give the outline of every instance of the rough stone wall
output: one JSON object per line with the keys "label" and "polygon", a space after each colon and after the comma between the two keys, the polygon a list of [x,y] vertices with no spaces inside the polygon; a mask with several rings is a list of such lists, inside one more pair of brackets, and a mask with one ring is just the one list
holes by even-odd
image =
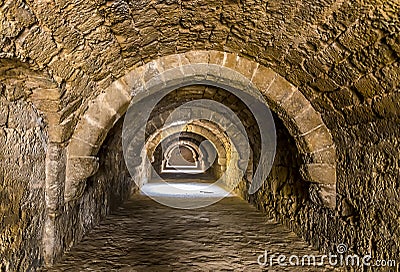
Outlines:
{"label": "rough stone wall", "polygon": [[56,250],[59,258],[62,252],[68,249],[74,244],[80,241],[85,234],[96,225],[108,214],[114,210],[136,190],[124,161],[122,149],[122,131],[123,117],[110,131],[99,152],[99,160],[100,166],[98,172],[87,180],[87,185],[84,193],[81,199],[69,202],[64,207],[64,209],[57,221],[58,237],[60,240],[56,246]]}
{"label": "rough stone wall", "polygon": [[42,238],[45,210],[45,162],[47,142],[47,133],[43,122],[43,118],[32,104],[26,100],[29,92],[22,82],[15,80],[0,82],[0,218],[0,271],[30,271],[41,263],[42,253]]}
{"label": "rough stone wall", "polygon": [[307,159],[300,157],[293,140],[279,119],[275,117],[277,132],[277,152],[273,167],[269,176],[260,190],[252,196],[247,193],[248,185],[245,181],[240,184],[236,191],[251,203],[271,217],[283,223],[313,245],[325,251],[336,252],[336,245],[343,243],[349,247],[349,252],[362,255],[371,253],[374,260],[383,259],[387,260],[394,259],[399,255],[400,226],[399,221],[400,212],[398,208],[400,187],[399,176],[399,140],[394,120],[385,120],[358,126],[354,128],[340,131],[341,142],[349,144],[345,149],[343,145],[338,151],[339,158],[338,187],[339,196],[337,210],[333,211],[316,205],[309,199],[314,196],[308,193],[311,184],[301,179],[298,168],[302,160]]}
{"label": "rough stone wall", "polygon": [[[126,0],[105,1],[101,0],[52,2],[19,0],[2,2],[4,38],[2,42],[2,51],[9,55],[31,60],[36,66],[48,68],[57,80],[65,83],[66,92],[63,98],[64,105],[92,95],[94,91],[98,92],[129,69],[159,56],[196,49],[213,49],[238,52],[271,67],[296,85],[312,100],[328,111],[331,103],[344,103],[358,108],[369,104],[363,102],[353,105],[358,98],[371,98],[375,95],[383,95],[386,88],[374,88],[378,80],[384,78],[386,73],[391,73],[391,67],[398,69],[399,45],[399,22],[398,15],[399,5],[397,1],[293,1],[276,0],[265,3],[261,1],[162,1],[156,2],[148,0],[139,2]],[[327,112],[327,115],[345,114],[342,109],[337,112]]]}
{"label": "rough stone wall", "polygon": [[[333,134],[338,154],[338,212],[340,219],[335,218],[329,226],[318,228],[308,235],[315,237],[321,235],[328,239],[320,245],[321,250],[329,248],[338,242],[345,242],[362,253],[369,250],[381,258],[400,256],[399,211],[399,157],[398,127],[400,111],[399,99],[400,67],[400,42],[399,4],[397,0],[379,1],[310,1],[306,0],[240,1],[131,1],[125,0],[106,1],[100,0],[58,1],[9,0],[0,2],[1,20],[0,56],[29,61],[34,67],[48,71],[62,88],[61,104],[66,113],[79,118],[79,114],[86,106],[86,102],[131,68],[163,55],[195,49],[213,49],[236,52],[272,68],[299,88],[321,114],[326,124]],[[318,226],[324,226],[326,219],[321,212],[310,215]],[[73,131],[72,127],[66,130],[67,134]]]}
{"label": "rough stone wall", "polygon": [[[325,248],[330,246],[329,241],[334,237],[326,237],[326,225],[328,221],[335,221],[333,212],[314,203],[309,189],[312,184],[303,180],[300,174],[300,167],[303,159],[297,149],[294,140],[285,127],[280,119],[274,115],[277,138],[277,145],[274,163],[270,173],[263,185],[255,194],[248,195],[249,182],[244,180],[238,185],[235,191],[240,195],[266,214],[267,217],[272,218],[286,225],[297,234],[316,246],[320,248]],[[323,245],[320,243],[328,243]]]}
{"label": "rough stone wall", "polygon": [[[400,160],[399,123],[399,117],[382,119],[378,118],[371,122],[360,122],[355,125],[344,125],[333,130],[336,141],[342,144],[337,148],[338,154],[338,189],[340,193],[339,206],[340,226],[335,226],[336,235],[359,252],[366,252],[370,251],[378,258],[384,259],[397,258],[400,254],[400,169],[399,164]],[[396,111],[400,108],[400,102],[397,98]]]}

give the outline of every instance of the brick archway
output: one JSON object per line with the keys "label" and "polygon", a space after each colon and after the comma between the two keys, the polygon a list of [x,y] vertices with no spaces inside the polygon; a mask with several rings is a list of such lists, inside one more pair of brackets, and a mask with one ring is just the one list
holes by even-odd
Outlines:
{"label": "brick archway", "polygon": [[98,160],[96,155],[109,130],[126,111],[132,98],[136,96],[147,96],[158,89],[176,87],[199,82],[221,85],[242,90],[252,95],[250,88],[254,88],[262,93],[269,106],[282,120],[295,140],[299,151],[305,159],[300,171],[304,179],[315,184],[316,191],[323,205],[332,208],[336,207],[336,153],[331,134],[317,111],[298,89],[271,69],[232,53],[213,51],[192,51],[182,54],[178,54],[162,57],[137,68],[131,71],[116,81],[89,103],[89,107],[78,122],[67,149],[67,157],[65,195],[66,201],[80,197],[85,185],[85,180],[96,172],[98,167]]}

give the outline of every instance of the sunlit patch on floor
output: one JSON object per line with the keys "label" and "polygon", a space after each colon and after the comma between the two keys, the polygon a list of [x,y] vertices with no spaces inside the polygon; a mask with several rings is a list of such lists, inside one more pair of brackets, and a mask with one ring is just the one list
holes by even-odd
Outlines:
{"label": "sunlit patch on floor", "polygon": [[149,196],[158,197],[183,198],[216,198],[229,197],[233,196],[232,194],[219,186],[214,184],[196,182],[178,183],[156,182],[145,184],[141,189],[141,194]]}

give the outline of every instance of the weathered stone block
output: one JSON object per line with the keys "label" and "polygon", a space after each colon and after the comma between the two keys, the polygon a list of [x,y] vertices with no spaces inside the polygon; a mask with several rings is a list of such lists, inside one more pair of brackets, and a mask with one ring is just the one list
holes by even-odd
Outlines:
{"label": "weathered stone block", "polygon": [[84,140],[77,138],[72,138],[68,146],[67,150],[68,156],[87,156],[93,154],[98,148],[98,146],[89,143]]}
{"label": "weathered stone block", "polygon": [[116,82],[106,89],[105,93],[103,96],[99,97],[100,102],[101,101],[110,108],[116,112],[121,115],[125,112],[131,100],[130,92],[129,91],[129,87],[122,82],[124,81],[116,81]]}
{"label": "weathered stone block", "polygon": [[386,118],[396,117],[400,116],[400,94],[398,93],[394,93],[386,96],[380,99],[376,99],[373,104],[373,110],[380,116]]}
{"label": "weathered stone block", "polygon": [[[74,134],[73,133],[73,137],[85,142],[93,147],[96,147],[100,145],[104,139],[108,132],[107,128],[101,127],[96,123],[94,121],[87,118],[83,118],[79,124],[78,124]],[[74,152],[79,152],[78,150],[74,150]],[[87,154],[85,155],[89,155],[91,154]]]}
{"label": "weathered stone block", "polygon": [[372,74],[368,74],[357,81],[354,85],[360,94],[361,94],[366,98],[370,98],[374,96],[383,92],[383,91],[379,84],[377,80]]}
{"label": "weathered stone block", "polygon": [[303,158],[304,162],[308,164],[311,163],[329,163],[333,165],[335,164],[337,160],[336,155],[336,151],[335,147],[331,146],[331,147],[320,150],[314,151],[310,153],[303,154]]}
{"label": "weathered stone block", "polygon": [[232,87],[238,89],[238,90],[242,90],[247,88],[250,82],[250,81],[241,74],[233,70],[229,69],[221,69],[220,72],[220,78],[218,79],[218,83],[220,83],[226,86]]}
{"label": "weathered stone block", "polygon": [[360,103],[360,102],[357,96],[354,92],[347,88],[342,88],[342,89],[332,92],[328,93],[328,97],[332,100],[334,106],[338,109]]}
{"label": "weathered stone block", "polygon": [[310,106],[304,111],[294,118],[294,122],[298,131],[298,134],[304,134],[314,129],[319,126],[323,123],[320,114],[318,113]]}
{"label": "weathered stone block", "polygon": [[180,56],[175,54],[167,56],[158,59],[157,61],[164,71],[174,68],[180,67]]}
{"label": "weathered stone block", "polygon": [[310,106],[310,103],[299,90],[295,89],[292,93],[289,93],[283,101],[281,105],[281,106],[289,117],[290,118],[292,118],[300,114]]}
{"label": "weathered stone block", "polygon": [[103,127],[107,128],[112,126],[120,116],[120,114],[103,101],[105,94],[101,94],[98,98],[99,101],[95,101],[98,103],[91,103],[88,109],[85,113],[85,114],[89,119],[94,121],[99,124]]}
{"label": "weathered stone block", "polygon": [[334,146],[333,145],[332,137],[328,129],[324,126],[320,126],[320,127],[304,135],[302,135],[298,136],[299,142],[302,147],[302,150],[307,152],[311,152],[322,149],[330,147]]}
{"label": "weathered stone block", "polygon": [[336,185],[324,184],[318,184],[319,190],[318,194],[322,202],[322,205],[331,209],[334,210],[336,209],[336,197],[337,199]]}
{"label": "weathered stone block", "polygon": [[244,57],[239,57],[238,55],[235,69],[235,70],[243,75],[250,80],[251,80],[254,74],[254,71],[257,69],[258,65],[257,63],[248,59]]}
{"label": "weathered stone block", "polygon": [[329,185],[335,185],[336,183],[336,169],[333,165],[327,164],[304,164],[306,165],[302,165],[301,170],[300,172],[303,178],[308,181],[320,184]]}
{"label": "weathered stone block", "polygon": [[259,90],[259,91],[265,95],[269,88],[271,84],[277,76],[275,72],[270,69],[263,66],[259,66],[256,71],[251,81]]}
{"label": "weathered stone block", "polygon": [[206,80],[207,75],[208,71],[208,64],[207,64],[201,63],[203,64],[192,64],[181,66],[181,69],[183,73],[185,83],[194,82],[192,83],[200,82]]}
{"label": "weathered stone block", "polygon": [[372,29],[367,27],[366,24],[360,22],[356,24],[351,27],[344,33],[339,37],[339,41],[342,45],[351,50],[357,50],[370,44],[374,43],[379,36],[379,34]]}
{"label": "weathered stone block", "polygon": [[8,111],[8,104],[9,103],[0,101],[0,127],[3,126],[5,126],[8,121],[8,116],[9,112]]}
{"label": "weathered stone block", "polygon": [[333,91],[338,88],[338,85],[330,78],[326,76],[324,77],[320,77],[315,80],[316,81],[310,84],[313,87],[317,88],[319,91],[324,92],[329,92]]}
{"label": "weathered stone block", "polygon": [[223,65],[223,61],[226,53],[218,51],[209,51],[209,64],[213,64],[221,66]]}
{"label": "weathered stone block", "polygon": [[86,156],[88,157],[72,157],[74,158],[69,157],[67,162],[66,175],[65,187],[64,196],[65,202],[67,202],[81,197],[83,193],[85,186],[85,182],[87,178],[93,175],[97,172],[99,165],[97,157],[92,157]]}
{"label": "weathered stone block", "polygon": [[181,55],[181,57],[186,59],[192,64],[197,64],[201,63],[204,64],[208,64],[209,62],[209,55],[208,51],[203,50],[205,51],[197,50],[199,51],[191,51],[184,53],[186,54]]}

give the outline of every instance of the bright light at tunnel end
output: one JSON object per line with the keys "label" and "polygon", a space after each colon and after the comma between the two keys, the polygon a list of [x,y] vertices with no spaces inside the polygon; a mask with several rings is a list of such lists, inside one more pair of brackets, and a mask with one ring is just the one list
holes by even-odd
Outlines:
{"label": "bright light at tunnel end", "polygon": [[[248,81],[248,88],[241,90],[229,86],[229,82],[223,86],[208,81],[202,82],[186,82],[183,86],[188,86],[197,84],[212,85],[222,88],[239,98],[248,108],[256,121],[260,133],[261,147],[259,161],[250,179],[245,170],[250,169],[249,164],[252,154],[252,148],[245,128],[239,117],[227,106],[214,100],[202,99],[195,100],[184,103],[175,109],[164,122],[163,127],[177,127],[182,133],[195,122],[209,122],[221,128],[229,139],[230,147],[225,158],[226,162],[225,171],[217,181],[212,184],[197,184],[193,183],[173,184],[168,182],[158,175],[147,155],[147,146],[146,125],[153,110],[159,102],[172,91],[183,85],[159,86],[154,83],[155,87],[146,91],[146,95],[139,95],[134,97],[125,116],[122,138],[125,163],[132,177],[142,193],[160,203],[174,208],[193,209],[211,205],[225,197],[230,196],[239,183],[246,180],[249,194],[254,194],[262,185],[271,170],[275,155],[276,145],[276,135],[273,117],[262,94]],[[156,183],[147,183],[156,174]],[[168,73],[172,83],[174,73]],[[239,77],[246,78],[232,70]],[[162,146],[163,150],[169,147]],[[225,190],[221,187],[229,189]]]}

